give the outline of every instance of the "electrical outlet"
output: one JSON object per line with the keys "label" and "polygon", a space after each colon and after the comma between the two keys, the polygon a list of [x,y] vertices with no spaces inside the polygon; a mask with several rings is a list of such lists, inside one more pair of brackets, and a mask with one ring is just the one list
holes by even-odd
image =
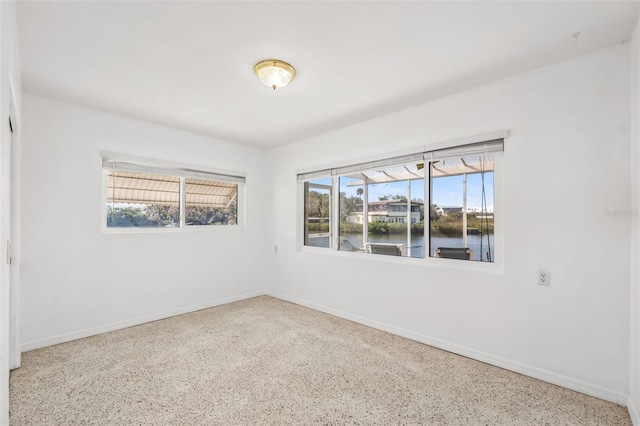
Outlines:
{"label": "electrical outlet", "polygon": [[277,254],[278,252],[278,246],[276,245],[274,245],[274,253]]}
{"label": "electrical outlet", "polygon": [[549,286],[550,284],[550,272],[548,271],[544,271],[540,270],[538,276],[538,285],[542,285]]}

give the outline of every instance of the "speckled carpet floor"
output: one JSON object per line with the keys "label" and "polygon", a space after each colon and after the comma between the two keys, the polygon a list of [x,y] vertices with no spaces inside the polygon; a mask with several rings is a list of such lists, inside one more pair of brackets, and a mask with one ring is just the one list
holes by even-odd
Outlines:
{"label": "speckled carpet floor", "polygon": [[25,353],[22,367],[12,372],[10,386],[10,425],[256,425],[311,424],[334,425],[350,424],[371,425],[631,425],[627,410],[623,407],[299,306],[264,296]]}

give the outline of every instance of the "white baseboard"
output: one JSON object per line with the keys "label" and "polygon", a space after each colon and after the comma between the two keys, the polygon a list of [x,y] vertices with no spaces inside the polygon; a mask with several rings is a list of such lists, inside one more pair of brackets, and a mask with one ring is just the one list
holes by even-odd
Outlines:
{"label": "white baseboard", "polygon": [[[276,292],[266,291],[267,295],[339,317],[384,331],[422,343],[457,354],[518,373],[595,397],[625,406],[628,401],[628,395],[624,393],[605,388],[525,364],[480,351],[444,340],[432,337],[363,317]],[[639,422],[633,424],[639,426]]]}
{"label": "white baseboard", "polygon": [[62,334],[51,337],[29,341],[21,345],[21,351],[25,352],[41,348],[71,341],[100,334],[167,318],[238,301],[260,296],[265,294],[264,290],[255,291],[193,305],[144,316],[136,317],[131,319],[108,324],[100,326]]}
{"label": "white baseboard", "polygon": [[615,391],[525,364],[480,351],[444,340],[425,335],[318,304],[276,292],[259,290],[233,296],[144,316],[134,318],[97,327],[75,331],[43,339],[34,340],[21,345],[22,352],[28,351],[142,324],[171,317],[259,296],[266,295],[293,303],[368,326],[454,353],[563,387],[595,397],[622,405],[628,405],[629,412],[634,426],[640,426],[640,418],[637,405],[629,399],[627,394]]}
{"label": "white baseboard", "polygon": [[632,423],[635,426],[640,426],[640,413],[639,408],[635,401],[630,398],[632,397],[629,397],[627,404],[627,406]]}

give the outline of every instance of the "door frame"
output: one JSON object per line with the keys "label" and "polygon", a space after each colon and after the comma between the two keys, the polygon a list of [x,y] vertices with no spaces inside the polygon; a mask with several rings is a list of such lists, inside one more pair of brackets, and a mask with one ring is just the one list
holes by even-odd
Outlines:
{"label": "door frame", "polygon": [[9,78],[9,119],[11,123],[11,137],[10,141],[11,159],[11,174],[9,183],[11,194],[9,204],[11,219],[11,236],[11,265],[9,265],[9,292],[10,296],[9,319],[9,369],[19,368],[21,364],[21,351],[19,335],[20,279],[20,235],[19,231],[20,215],[20,184],[19,175],[20,153],[20,123],[17,111],[14,80],[10,73]]}

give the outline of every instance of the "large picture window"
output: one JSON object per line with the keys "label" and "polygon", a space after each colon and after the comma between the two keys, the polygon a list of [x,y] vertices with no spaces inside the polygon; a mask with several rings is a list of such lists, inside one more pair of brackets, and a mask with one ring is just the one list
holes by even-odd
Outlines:
{"label": "large picture window", "polygon": [[103,157],[103,169],[106,176],[106,228],[179,228],[199,226],[230,225],[238,225],[238,189],[244,182],[244,177],[183,168],[172,168],[113,159],[109,157]]}
{"label": "large picture window", "polygon": [[413,154],[376,161],[298,175],[298,179],[305,188],[305,234],[304,245],[324,247],[334,250],[417,258],[445,258],[484,262],[495,262],[494,209],[494,159],[503,152],[503,139]]}

